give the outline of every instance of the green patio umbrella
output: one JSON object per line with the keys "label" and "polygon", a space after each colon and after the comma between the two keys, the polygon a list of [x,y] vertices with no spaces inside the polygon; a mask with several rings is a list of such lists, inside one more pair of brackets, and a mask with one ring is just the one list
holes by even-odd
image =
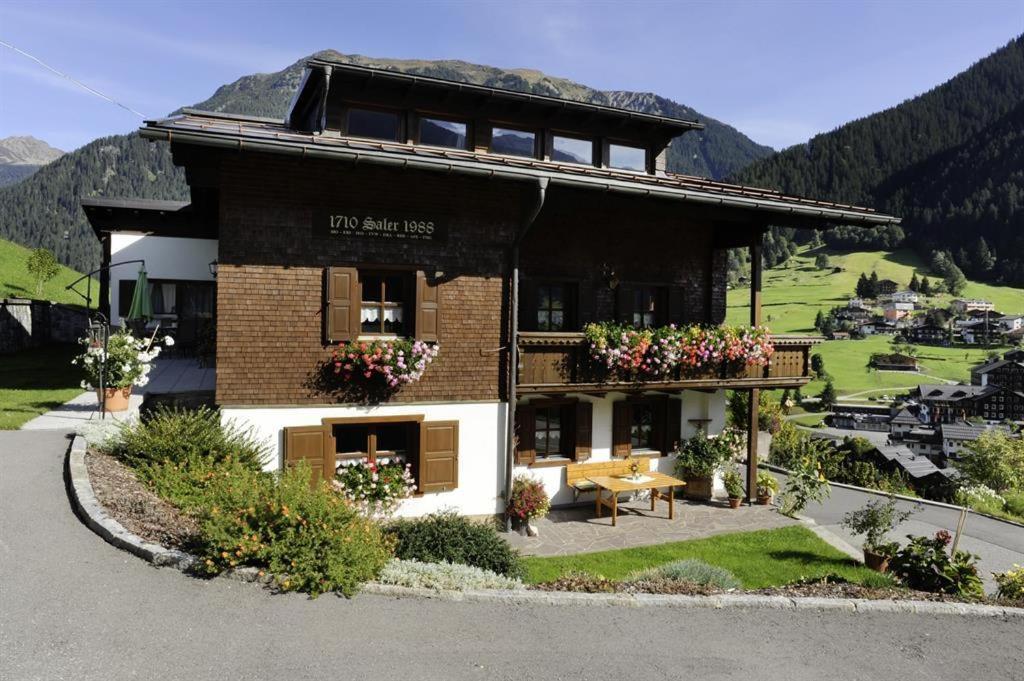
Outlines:
{"label": "green patio umbrella", "polygon": [[141,266],[139,270],[136,284],[133,293],[131,305],[126,319],[129,321],[139,320],[140,321],[147,321],[151,319],[153,315],[151,297],[149,293],[148,279],[144,266]]}

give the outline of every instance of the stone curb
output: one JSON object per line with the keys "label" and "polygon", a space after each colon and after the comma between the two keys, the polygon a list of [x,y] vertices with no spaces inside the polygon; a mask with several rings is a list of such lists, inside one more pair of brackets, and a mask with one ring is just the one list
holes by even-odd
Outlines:
{"label": "stone curb", "polygon": [[[770,596],[739,594],[700,596],[619,593],[601,594],[520,590],[476,590],[458,591],[405,587],[371,582],[361,586],[361,593],[395,597],[413,597],[454,602],[552,605],[650,607],[689,609],[700,608],[723,609],[727,608],[832,611],[880,613],[948,614],[981,617],[1024,618],[1024,609],[987,605],[917,601],[878,601],[854,599]],[[108,515],[95,496],[85,461],[87,444],[82,436],[76,435],[69,449],[66,461],[69,494],[75,511],[87,526],[109,543],[160,567],[172,567],[185,572],[199,560],[196,556],[149,542],[129,531]],[[220,576],[239,581],[269,583],[271,579],[255,568],[247,567],[225,572]]]}

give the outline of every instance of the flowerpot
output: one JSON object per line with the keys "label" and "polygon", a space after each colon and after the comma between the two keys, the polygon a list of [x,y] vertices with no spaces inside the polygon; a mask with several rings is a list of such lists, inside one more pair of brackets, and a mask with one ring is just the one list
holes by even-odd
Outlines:
{"label": "flowerpot", "polygon": [[757,494],[757,505],[770,505],[772,498],[772,494],[765,495]]}
{"label": "flowerpot", "polygon": [[736,497],[738,498],[729,497],[728,500],[730,508],[734,509],[739,508],[743,500],[742,498]]}
{"label": "flowerpot", "polygon": [[712,498],[713,479],[710,475],[705,477],[695,477],[697,478],[687,477],[685,480],[687,484],[683,489],[684,498],[708,501]]}
{"label": "flowerpot", "polygon": [[877,553],[864,549],[863,553],[865,565],[871,569],[882,573],[887,572],[890,559],[890,557],[882,554]]}
{"label": "flowerpot", "polygon": [[526,528],[527,536],[534,537],[539,537],[539,530],[535,525],[531,523],[527,523]]}
{"label": "flowerpot", "polygon": [[103,404],[107,413],[128,411],[129,406],[129,398],[131,394],[131,385],[123,388],[106,388],[102,391],[105,393],[105,404],[99,388],[96,390],[98,403]]}

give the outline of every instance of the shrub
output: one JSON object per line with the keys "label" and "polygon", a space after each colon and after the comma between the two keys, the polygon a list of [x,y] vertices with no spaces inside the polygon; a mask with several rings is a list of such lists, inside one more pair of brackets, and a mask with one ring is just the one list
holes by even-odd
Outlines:
{"label": "shrub", "polygon": [[728,497],[732,499],[742,499],[745,494],[744,482],[742,477],[738,471],[734,468],[729,468],[723,475],[723,481]]}
{"label": "shrub", "polygon": [[507,577],[494,572],[466,565],[447,563],[424,563],[414,560],[405,560],[393,559],[384,568],[378,577],[378,581],[385,584],[417,588],[426,588],[438,590],[455,590],[460,591],[478,589],[497,589],[516,590],[524,588],[521,580]]}
{"label": "shrub", "polygon": [[711,586],[726,590],[738,589],[742,586],[739,580],[728,570],[696,559],[686,559],[675,561],[630,575],[626,580],[631,582],[664,579],[686,582],[703,586]]}
{"label": "shrub", "polygon": [[488,570],[507,577],[518,578],[523,577],[524,569],[519,554],[503,539],[499,536],[493,524],[474,522],[453,512],[442,512],[415,519],[400,519],[389,524],[384,530],[395,540],[395,556],[400,559],[432,563],[457,563]]}
{"label": "shrub", "polygon": [[579,570],[574,570],[566,573],[556,580],[533,585],[536,589],[546,591],[562,591],[588,593],[611,593],[617,591],[617,583],[610,580],[601,575]]}
{"label": "shrub", "polygon": [[391,557],[390,543],[375,523],[362,516],[324,481],[310,486],[311,468],[304,462],[279,474],[258,472],[244,466],[219,466],[206,481],[202,494],[202,505],[197,514],[201,530],[198,572],[214,575],[226,569],[244,566],[263,568],[274,574],[280,589],[304,591],[314,596],[333,590],[351,597],[361,583],[375,578]]}
{"label": "shrub", "polygon": [[957,469],[968,482],[975,485],[984,485],[998,492],[1014,489],[1024,489],[1024,440],[1015,438],[999,431],[988,431],[967,444],[957,464]]}
{"label": "shrub", "polygon": [[541,482],[528,476],[520,475],[514,479],[510,497],[506,509],[506,514],[510,517],[524,521],[544,517],[550,509],[550,500]]}
{"label": "shrub", "polygon": [[941,529],[933,538],[908,535],[909,544],[898,551],[890,562],[890,570],[909,588],[938,593],[952,594],[967,598],[984,598],[983,585],[976,568],[977,556],[959,550],[951,555],[945,550],[951,540],[950,533]]}
{"label": "shrub", "polygon": [[985,485],[968,485],[957,490],[954,497],[956,503],[983,513],[996,514],[1001,513],[1006,506],[1006,499]]}
{"label": "shrub", "polygon": [[822,501],[830,495],[830,487],[823,473],[820,461],[816,457],[806,456],[800,459],[790,472],[785,490],[780,497],[780,511],[785,515],[794,516],[801,512],[812,501]]}
{"label": "shrub", "polygon": [[998,586],[997,595],[999,598],[1013,601],[1024,601],[1024,568],[1018,565],[1013,565],[1014,569],[1003,573],[994,573],[993,576]]}
{"label": "shrub", "polygon": [[766,471],[758,471],[756,479],[757,493],[761,496],[773,496],[779,489],[779,485],[777,479],[770,473]]}
{"label": "shrub", "polygon": [[886,548],[883,544],[885,535],[916,512],[917,508],[907,511],[897,511],[896,500],[891,495],[886,501],[876,500],[870,502],[861,509],[847,513],[840,523],[856,535],[865,535],[864,548],[870,551],[878,552],[882,549]]}
{"label": "shrub", "polygon": [[416,488],[411,472],[411,464],[393,463],[379,463],[363,460],[343,465],[332,482],[332,486],[365,515],[372,517],[386,517],[394,513],[403,500],[411,496]]}
{"label": "shrub", "polygon": [[1012,490],[1004,493],[1005,507],[1007,512],[1024,520],[1024,490]]}
{"label": "shrub", "polygon": [[243,430],[229,423],[222,423],[219,412],[205,407],[195,410],[188,410],[158,407],[147,421],[129,423],[123,426],[110,446],[110,452],[135,468],[148,464],[165,463],[182,464],[202,458],[210,458],[214,463],[229,458],[254,470],[260,470],[268,456],[266,446],[258,441],[251,430]]}
{"label": "shrub", "polygon": [[728,439],[721,436],[712,438],[699,433],[681,443],[675,454],[676,459],[675,468],[679,475],[685,478],[694,478],[711,477],[732,455],[731,445]]}

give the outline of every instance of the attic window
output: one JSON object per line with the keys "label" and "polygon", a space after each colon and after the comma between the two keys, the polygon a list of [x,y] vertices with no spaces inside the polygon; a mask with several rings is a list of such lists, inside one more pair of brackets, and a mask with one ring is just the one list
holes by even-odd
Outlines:
{"label": "attic window", "polygon": [[376,139],[392,141],[400,141],[401,126],[398,112],[353,108],[348,110],[348,120],[347,131],[348,135]]}
{"label": "attic window", "polygon": [[644,172],[646,169],[646,150],[643,148],[617,144],[608,144],[608,167],[618,169]]}
{"label": "attic window", "polygon": [[419,140],[421,144],[466,150],[468,146],[467,123],[435,118],[421,118],[419,124]]}
{"label": "attic window", "polygon": [[593,144],[592,140],[558,135],[553,135],[552,140],[551,161],[593,165]]}
{"label": "attic window", "polygon": [[496,126],[492,128],[490,149],[491,153],[536,158],[536,132],[500,127]]}

